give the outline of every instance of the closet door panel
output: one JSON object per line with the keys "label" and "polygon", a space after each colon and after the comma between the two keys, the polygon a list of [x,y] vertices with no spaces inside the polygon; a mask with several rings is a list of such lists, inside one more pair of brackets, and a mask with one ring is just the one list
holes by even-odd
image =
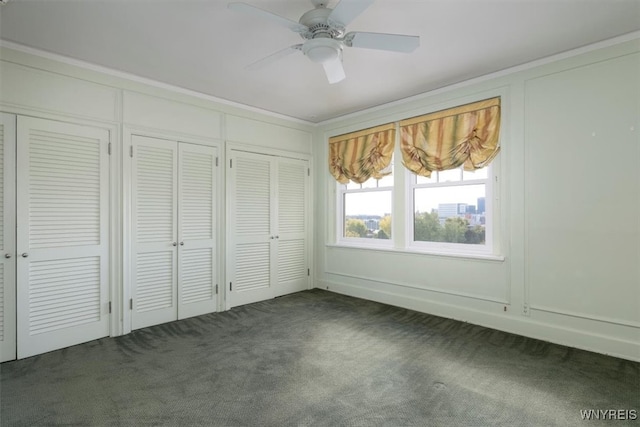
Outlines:
{"label": "closet door panel", "polygon": [[19,116],[17,123],[17,189],[17,308],[17,328],[18,358],[25,357],[107,336],[109,332],[108,314],[109,286],[108,270],[109,264],[109,158],[108,154],[109,132],[101,129]]}
{"label": "closet door panel", "polygon": [[276,296],[303,290],[308,288],[307,220],[308,190],[309,182],[307,161],[290,159],[279,159],[278,164],[277,197],[277,263]]}
{"label": "closet door panel", "polygon": [[16,327],[15,318],[16,314],[15,295],[15,220],[15,156],[16,116],[0,113],[0,247],[0,362],[16,359]]}
{"label": "closet door panel", "polygon": [[217,267],[216,240],[217,185],[216,166],[217,148],[184,143],[179,143],[179,177],[178,232],[179,237],[178,262],[178,317],[182,319],[216,311],[217,300],[216,289]]}
{"label": "closet door panel", "polygon": [[275,245],[275,236],[272,232],[275,219],[272,202],[274,195],[272,189],[275,176],[272,157],[268,156],[237,151],[233,153],[230,159],[229,192],[229,221],[230,225],[229,242],[231,250],[229,256],[229,300],[231,307],[272,298],[272,286],[275,269],[272,253]]}
{"label": "closet door panel", "polygon": [[308,289],[309,279],[308,244],[309,186],[308,161],[255,153],[230,150],[231,161],[228,180],[229,228],[230,249],[228,257],[228,275],[231,290],[229,301],[231,307],[272,298],[290,293]]}
{"label": "closet door panel", "polygon": [[177,319],[177,163],[178,155],[176,142],[134,135],[132,139],[133,150],[132,179],[132,293],[133,297],[132,328],[137,329]]}

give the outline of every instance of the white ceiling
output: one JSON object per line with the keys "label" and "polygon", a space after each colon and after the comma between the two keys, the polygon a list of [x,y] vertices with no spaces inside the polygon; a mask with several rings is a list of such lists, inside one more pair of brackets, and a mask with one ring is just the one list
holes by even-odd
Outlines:
{"label": "white ceiling", "polygon": [[[260,70],[248,71],[245,66],[283,48],[302,41],[298,35],[273,23],[228,9],[224,0],[14,0],[0,7],[0,39],[69,57],[224,99],[312,122],[320,122],[342,115],[400,99],[606,39],[640,30],[640,0],[378,0],[351,23],[346,30],[420,35],[421,45],[415,52],[408,54],[345,47],[344,62],[347,79],[337,84],[328,84],[321,66],[313,63],[298,52]],[[313,6],[309,0],[243,0],[251,4],[296,21]],[[328,7],[334,7],[338,0],[332,0]]]}

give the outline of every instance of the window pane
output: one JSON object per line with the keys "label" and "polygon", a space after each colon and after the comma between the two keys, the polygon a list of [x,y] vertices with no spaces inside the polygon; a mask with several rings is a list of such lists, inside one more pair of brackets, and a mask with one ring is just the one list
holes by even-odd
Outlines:
{"label": "window pane", "polygon": [[362,188],[377,188],[378,184],[376,179],[372,178],[371,178],[366,181],[362,183]]}
{"label": "window pane", "polygon": [[461,168],[457,168],[455,169],[447,170],[438,172],[438,182],[453,182],[460,181],[461,179]]}
{"label": "window pane", "polygon": [[414,241],[427,241],[474,244],[485,244],[485,184],[459,186],[427,188],[419,188],[414,190]]}
{"label": "window pane", "polygon": [[485,179],[488,177],[488,167],[484,167],[486,168],[479,169],[471,172],[463,170],[463,180],[468,181],[470,180]]}
{"label": "window pane", "polygon": [[390,175],[385,176],[381,179],[378,182],[378,187],[392,187],[394,183],[394,181],[393,174],[388,174]]}
{"label": "window pane", "polygon": [[429,178],[422,176],[418,175],[414,175],[416,176],[416,183],[419,184],[436,183],[437,181],[437,172],[433,172]]}
{"label": "window pane", "polygon": [[344,194],[344,224],[343,237],[372,238],[377,238],[386,239],[390,238],[391,228],[391,215],[392,191],[374,191],[376,192],[356,193],[350,193]]}

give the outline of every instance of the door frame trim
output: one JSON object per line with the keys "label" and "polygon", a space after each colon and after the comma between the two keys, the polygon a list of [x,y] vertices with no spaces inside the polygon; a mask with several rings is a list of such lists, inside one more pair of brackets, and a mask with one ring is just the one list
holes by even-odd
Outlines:
{"label": "door frame trim", "polygon": [[[4,287],[3,292],[3,304],[2,311],[4,316],[3,323],[3,350],[0,354],[0,362],[15,360],[17,356],[17,284],[16,277],[17,269],[16,222],[17,218],[16,211],[17,204],[16,183],[17,122],[17,115],[9,113],[0,113],[0,119],[4,127],[4,139],[0,143],[4,144],[3,150],[4,172],[3,206],[4,218],[0,218],[3,222],[4,238],[3,246],[4,252],[0,254],[3,258],[5,254],[10,254],[11,258],[4,260],[5,266],[9,264],[11,270],[4,268],[3,281],[0,285]],[[11,133],[7,139],[7,131]],[[9,221],[4,223],[5,218]]]}

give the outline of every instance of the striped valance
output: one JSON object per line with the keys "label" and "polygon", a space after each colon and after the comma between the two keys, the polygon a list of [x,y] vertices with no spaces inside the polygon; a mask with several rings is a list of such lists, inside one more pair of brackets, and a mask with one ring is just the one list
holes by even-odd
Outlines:
{"label": "striped valance", "polygon": [[451,169],[464,165],[464,170],[471,171],[487,166],[499,151],[500,107],[500,98],[494,98],[400,121],[401,148],[404,165],[415,174],[429,177],[432,171],[439,171]]}
{"label": "striped valance", "polygon": [[395,135],[395,124],[388,124],[347,134],[331,137],[329,141],[329,168],[332,175],[338,182],[345,184],[351,181],[358,183],[362,183],[372,177],[378,179],[391,172],[386,170],[389,166],[393,155]]}

